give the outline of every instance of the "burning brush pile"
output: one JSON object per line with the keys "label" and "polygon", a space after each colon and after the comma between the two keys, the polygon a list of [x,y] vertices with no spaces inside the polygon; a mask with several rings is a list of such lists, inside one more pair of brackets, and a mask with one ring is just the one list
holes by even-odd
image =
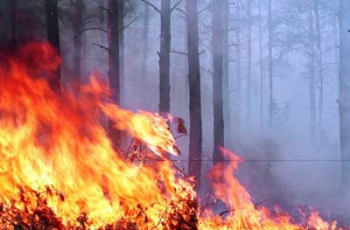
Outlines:
{"label": "burning brush pile", "polygon": [[[90,84],[79,86],[78,93],[64,92],[56,93],[52,91],[42,76],[49,76],[61,60],[47,43],[31,43],[10,57],[3,58],[0,67],[0,215],[0,229],[32,229],[138,229],[142,230],[209,229],[337,229],[336,222],[329,223],[325,221],[315,212],[305,215],[297,223],[288,215],[277,210],[270,211],[262,207],[255,207],[247,191],[234,176],[240,159],[228,150],[222,149],[226,157],[233,160],[231,164],[214,166],[210,176],[215,197],[226,204],[228,212],[224,217],[199,207],[193,185],[193,179],[183,176],[169,160],[145,162],[152,152],[162,157],[163,152],[178,154],[174,138],[168,128],[167,121],[158,115],[142,111],[136,113],[122,109],[111,102],[109,89],[96,76],[92,76]],[[115,151],[105,129],[100,123],[101,116],[106,116],[114,122],[116,129],[123,131],[136,140],[126,153],[122,151]]]}

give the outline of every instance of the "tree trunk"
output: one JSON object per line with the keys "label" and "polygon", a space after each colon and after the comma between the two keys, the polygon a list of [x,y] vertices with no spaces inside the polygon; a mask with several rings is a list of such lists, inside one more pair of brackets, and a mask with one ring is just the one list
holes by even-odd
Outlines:
{"label": "tree trunk", "polygon": [[[350,57],[350,33],[348,32],[350,25],[350,1],[346,0],[340,0],[340,16],[339,20],[340,24],[340,55],[339,90],[339,113],[340,129],[340,133],[341,155],[343,160],[350,160],[350,67],[349,63]],[[344,186],[348,186],[350,183],[350,164],[346,161],[342,161],[342,181]]]}
{"label": "tree trunk", "polygon": [[11,3],[11,45],[14,49],[17,45],[17,37],[16,35],[17,31],[16,14],[17,8],[16,4],[16,0],[12,0]]}
{"label": "tree trunk", "polygon": [[200,191],[201,161],[200,161],[202,154],[202,126],[201,103],[201,80],[200,75],[199,52],[198,18],[197,11],[197,0],[186,0],[187,22],[187,30],[188,38],[187,42],[188,56],[188,63],[189,71],[188,75],[189,85],[190,101],[189,105],[190,115],[190,132],[189,155],[189,159],[190,159],[188,167],[189,171],[189,175],[193,175],[197,178],[196,185],[197,191]]}
{"label": "tree trunk", "polygon": [[318,89],[319,93],[318,114],[318,122],[317,127],[318,125],[318,131],[321,132],[322,127],[323,107],[324,90],[323,81],[323,60],[322,41],[322,37],[320,23],[319,9],[319,5],[317,0],[314,0],[314,11],[316,23],[317,47],[317,53],[318,73],[319,80]]}
{"label": "tree trunk", "polygon": [[142,31],[143,37],[142,54],[142,58],[141,63],[142,61],[141,68],[141,87],[145,87],[144,92],[145,90],[145,94],[143,98],[143,106],[146,106],[148,97],[149,96],[148,91],[148,67],[147,69],[148,63],[148,53],[149,33],[149,6],[146,4],[144,4],[143,26]]}
{"label": "tree trunk", "polygon": [[247,0],[247,8],[248,20],[247,49],[247,70],[246,89],[246,107],[247,111],[246,116],[247,120],[246,120],[248,124],[250,124],[251,112],[251,98],[252,94],[251,85],[251,49],[252,51],[251,38],[252,27],[251,25],[252,21],[251,8],[251,0]]}
{"label": "tree trunk", "polygon": [[268,66],[269,72],[269,123],[270,129],[273,125],[273,115],[274,105],[274,101],[273,82],[274,84],[273,77],[274,73],[273,64],[273,46],[272,27],[272,0],[268,0],[268,25],[268,52],[269,68]]}
{"label": "tree trunk", "polygon": [[[82,40],[82,35],[80,35],[75,38],[74,43],[74,52],[73,56],[74,60],[73,62],[74,68],[74,73],[75,79],[74,79],[77,84],[79,84],[82,76],[81,75],[81,60]],[[74,5],[75,9],[75,15],[74,19],[75,21],[73,22],[74,32],[77,33],[82,30],[83,24],[83,1],[81,0],[76,0]]]}
{"label": "tree trunk", "polygon": [[17,40],[16,31],[16,8],[17,8],[16,4],[16,0],[8,0],[4,1],[4,7],[2,8],[0,12],[1,17],[0,24],[0,41],[1,39],[0,47],[0,51],[4,50],[8,50],[15,49],[16,47]]}
{"label": "tree trunk", "polygon": [[[339,14],[335,14],[334,16],[332,30],[334,35],[333,38],[333,46],[335,58],[334,57],[335,65],[335,69],[336,83],[339,86],[340,84],[340,80],[339,76],[340,72],[340,48],[339,50],[340,44],[340,18]],[[336,93],[339,95],[340,94],[340,90],[338,86]]]}
{"label": "tree trunk", "polygon": [[224,129],[223,106],[223,88],[222,90],[223,82],[223,20],[222,16],[223,6],[223,0],[217,0],[213,2],[212,21],[212,26],[213,30],[212,41],[214,71],[213,74],[213,97],[214,137],[214,148],[213,157],[215,162],[223,160],[223,157],[218,148],[224,146]]}
{"label": "tree trunk", "polygon": [[124,83],[125,81],[125,48],[124,33],[125,35],[124,28],[124,17],[125,12],[124,7],[125,1],[123,0],[119,0],[119,5],[118,14],[119,20],[118,18],[119,36],[119,77],[120,83],[119,96],[120,94],[119,101],[120,99],[119,104],[123,106],[125,103],[125,99],[124,101],[125,95]]}
{"label": "tree trunk", "polygon": [[263,61],[263,51],[262,45],[263,43],[262,38],[263,40],[262,26],[262,21],[261,4],[261,0],[259,0],[258,3],[259,30],[259,59],[260,77],[260,127],[263,128],[264,124],[263,108],[264,104],[264,80]]}
{"label": "tree trunk", "polygon": [[[120,65],[119,58],[120,60],[119,45],[119,0],[109,0],[108,25],[108,29],[109,35],[108,33],[109,53],[109,85],[111,90],[113,94],[112,99],[115,104],[120,104]],[[115,148],[116,147],[120,146],[120,131],[113,128],[113,123],[109,120],[109,134]]]}
{"label": "tree trunk", "polygon": [[171,13],[170,0],[161,0],[161,29],[160,42],[159,65],[160,76],[159,97],[159,110],[160,114],[165,114],[170,112],[170,59],[171,37],[171,26],[170,22],[171,18]]}
{"label": "tree trunk", "polygon": [[[236,61],[236,80],[235,82],[237,91],[236,94],[236,103],[234,104],[235,112],[235,124],[236,132],[234,133],[238,134],[239,133],[241,118],[241,100],[242,102],[241,95],[241,29],[242,28],[238,27],[236,33]],[[240,20],[240,10],[238,7],[236,10],[236,14],[238,19],[237,22]]]}
{"label": "tree trunk", "polygon": [[224,9],[223,13],[223,17],[224,21],[223,22],[224,26],[223,31],[223,99],[224,117],[225,128],[224,136],[228,139],[224,140],[224,142],[227,146],[230,137],[231,137],[231,117],[230,89],[229,68],[229,14],[230,14],[229,10],[230,8],[228,0],[223,0]]}
{"label": "tree trunk", "polygon": [[[46,0],[45,2],[46,7],[47,33],[48,41],[59,53],[60,51],[60,43],[59,30],[58,11],[57,0]],[[59,91],[61,86],[60,65],[57,70],[50,76],[48,81],[51,88],[56,91]]]}
{"label": "tree trunk", "polygon": [[315,68],[314,64],[315,60],[314,43],[314,23],[313,8],[309,6],[308,13],[308,42],[309,70],[309,92],[310,114],[310,132],[311,138],[313,141],[315,137],[316,123],[316,100],[315,73]]}

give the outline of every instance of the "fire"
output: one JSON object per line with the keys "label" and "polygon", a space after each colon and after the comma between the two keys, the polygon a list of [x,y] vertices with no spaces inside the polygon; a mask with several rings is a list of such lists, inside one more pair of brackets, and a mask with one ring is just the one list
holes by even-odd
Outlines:
{"label": "fire", "polygon": [[56,68],[61,60],[47,43],[31,43],[0,64],[0,156],[2,160],[0,164],[0,228],[5,229],[15,229],[17,225],[24,229],[35,224],[48,226],[52,229],[96,229],[100,228],[113,229],[300,229],[336,229],[336,223],[328,223],[320,218],[318,213],[312,213],[304,227],[294,223],[288,215],[280,213],[274,214],[266,209],[255,207],[247,191],[234,176],[240,159],[227,150],[222,149],[224,155],[234,161],[228,165],[215,165],[210,175],[216,197],[227,205],[229,212],[224,218],[208,210],[200,214],[192,181],[183,177],[177,173],[171,162],[166,159],[145,164],[141,159],[137,164],[124,158],[120,151],[114,149],[105,129],[100,123],[101,116],[106,116],[114,122],[115,128],[123,131],[145,145],[157,155],[163,156],[163,152],[179,155],[176,144],[165,119],[158,115],[143,111],[136,113],[121,108],[110,101],[110,91],[95,74],[88,85],[79,86],[78,94],[67,91],[56,93],[51,90],[44,78],[50,77],[50,72]]}
{"label": "fire", "polygon": [[[143,142],[158,153],[165,151],[176,154],[175,141],[167,127],[166,122],[158,116],[147,112],[134,113],[124,110],[108,101],[108,92],[95,78],[88,86],[82,86],[78,98],[69,92],[65,92],[60,95],[54,94],[40,75],[47,69],[51,70],[53,66],[46,66],[47,58],[60,63],[53,50],[46,44],[34,44],[24,48],[18,56],[9,58],[7,65],[2,67],[0,74],[0,117],[0,155],[2,160],[0,168],[0,198],[8,204],[25,186],[40,192],[55,188],[64,196],[64,202],[55,196],[48,197],[48,205],[65,225],[71,225],[82,213],[86,213],[94,228],[122,219],[126,214],[133,222],[144,221],[144,215],[149,219],[144,227],[156,225],[169,203],[184,196],[194,196],[191,184],[177,177],[169,162],[155,163],[152,167],[136,166],[122,158],[113,148],[104,128],[98,123],[102,112],[116,122],[116,127],[125,131],[135,138]],[[34,69],[26,63],[36,56]],[[37,52],[44,52],[43,56],[38,56]],[[179,203],[175,207],[184,205]]]}
{"label": "fire", "polygon": [[302,218],[308,223],[304,227],[298,224],[294,224],[292,219],[289,215],[278,210],[271,211],[263,207],[261,208],[255,207],[248,192],[242,184],[234,177],[234,172],[237,170],[239,163],[244,161],[226,149],[222,148],[221,150],[225,157],[230,160],[229,164],[222,163],[215,165],[210,174],[213,190],[216,197],[225,203],[228,208],[229,215],[225,218],[216,217],[212,212],[208,211],[205,212],[200,223],[200,229],[218,229],[222,230],[229,229],[262,229],[271,230],[275,229],[294,230],[305,230],[309,229],[324,230],[332,230],[337,229],[337,224],[335,221],[331,223],[322,220],[318,212],[312,212],[308,220],[303,213]]}

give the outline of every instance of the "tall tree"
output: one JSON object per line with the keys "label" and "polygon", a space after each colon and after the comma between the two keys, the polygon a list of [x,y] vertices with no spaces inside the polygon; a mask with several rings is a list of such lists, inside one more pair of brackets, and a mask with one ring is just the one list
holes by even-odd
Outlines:
{"label": "tall tree", "polygon": [[[236,15],[237,19],[236,22],[237,26],[236,35],[236,79],[235,83],[236,87],[236,103],[234,104],[234,108],[236,108],[235,113],[235,125],[236,130],[239,130],[239,128],[241,117],[241,67],[241,28],[239,23],[241,19],[240,18],[240,9],[238,6],[236,9]],[[239,1],[241,0],[236,0]]]}
{"label": "tall tree", "polygon": [[[46,12],[46,19],[47,33],[48,41],[59,53],[60,51],[60,40],[59,31],[58,10],[58,6],[57,4],[58,0],[45,0]],[[56,91],[59,91],[61,86],[60,65],[55,72],[55,73],[50,76],[49,79],[49,84],[52,89]]]}
{"label": "tall tree", "polygon": [[262,48],[263,43],[262,38],[263,40],[262,23],[262,0],[258,0],[258,8],[259,28],[259,60],[260,80],[260,110],[259,115],[260,113],[260,127],[262,128],[264,124],[263,108],[264,104],[264,80],[263,61],[263,46]]}
{"label": "tall tree", "polygon": [[11,3],[11,45],[14,49],[17,45],[17,35],[16,37],[17,29],[17,21],[16,16],[17,6],[17,2],[16,0],[12,0]]}
{"label": "tall tree", "polygon": [[0,24],[0,39],[1,41],[0,46],[0,50],[15,48],[17,41],[17,25],[16,21],[17,1],[15,0],[6,0],[0,3],[1,9],[0,13],[1,17]]}
{"label": "tall tree", "polygon": [[311,138],[313,139],[315,135],[316,125],[316,100],[315,71],[315,61],[314,40],[314,17],[313,13],[312,0],[308,8],[308,46],[309,66],[308,64],[309,70],[309,87],[310,119],[310,128]]}
{"label": "tall tree", "polygon": [[189,155],[189,159],[190,159],[188,167],[190,175],[194,175],[197,179],[196,184],[198,192],[200,189],[201,163],[200,159],[202,155],[202,126],[201,103],[201,79],[200,74],[199,51],[198,19],[197,10],[197,0],[186,0],[187,24],[187,33],[188,65],[189,71],[188,75],[189,85],[190,101],[189,105],[190,115],[190,132]]}
{"label": "tall tree", "polygon": [[124,39],[125,33],[124,25],[125,13],[125,0],[119,0],[118,3],[119,5],[118,10],[118,14],[119,20],[118,18],[119,38],[119,78],[120,84],[119,95],[120,93],[119,101],[120,105],[124,105],[124,101],[122,95],[125,95],[124,89],[124,85],[125,79],[124,80],[125,74],[125,57],[124,59],[125,53],[125,43]]}
{"label": "tall tree", "polygon": [[316,28],[316,36],[317,54],[317,58],[318,76],[319,80],[318,89],[319,93],[318,108],[318,128],[319,132],[322,127],[323,108],[324,94],[324,86],[323,61],[322,39],[320,16],[319,1],[315,0],[313,5],[314,7],[315,22]]}
{"label": "tall tree", "polygon": [[[74,51],[73,55],[74,61],[74,73],[76,82],[78,83],[80,82],[81,74],[81,62],[82,42],[82,36],[76,36],[74,39]],[[75,32],[78,32],[82,31],[83,27],[83,0],[75,0],[74,7],[74,15],[73,28]]]}
{"label": "tall tree", "polygon": [[[108,34],[109,56],[109,84],[113,94],[112,98],[114,103],[120,104],[120,62],[119,37],[120,39],[119,32],[119,0],[109,0],[108,5],[109,3],[108,16]],[[120,131],[114,129],[111,121],[109,121],[109,131],[110,137],[113,142],[114,146],[116,147],[120,145],[121,138]]]}
{"label": "tall tree", "polygon": [[[339,74],[339,110],[340,132],[340,137],[341,151],[342,159],[346,160],[350,159],[350,67],[349,63],[350,57],[350,35],[349,31],[350,21],[350,1],[346,0],[340,0],[340,8],[339,17],[340,29],[339,33],[340,37],[340,56],[339,63],[340,61]],[[342,179],[343,185],[350,185],[350,164],[346,161],[342,161]]]}
{"label": "tall tree", "polygon": [[223,156],[219,150],[219,147],[224,145],[224,129],[223,106],[223,43],[223,19],[222,15],[223,9],[223,0],[213,0],[212,19],[212,42],[213,64],[213,100],[214,134],[214,148],[213,157],[215,162],[218,161],[223,160]]}
{"label": "tall tree", "polygon": [[[224,112],[225,130],[224,134],[226,138],[231,138],[232,138],[230,133],[231,129],[231,121],[230,114],[231,116],[230,105],[230,81],[229,77],[230,73],[229,68],[229,30],[230,32],[229,24],[229,20],[230,10],[229,1],[227,0],[223,0],[224,9],[223,14],[223,24],[224,22],[223,31],[223,104]],[[228,139],[227,139],[223,142],[228,141]]]}
{"label": "tall tree", "polygon": [[161,32],[160,41],[159,64],[159,74],[160,78],[159,93],[159,111],[161,114],[170,112],[170,60],[171,38],[171,7],[170,0],[161,0]]}
{"label": "tall tree", "polygon": [[144,0],[140,0],[151,7],[160,14],[161,20],[160,48],[159,54],[159,75],[160,79],[159,90],[159,112],[162,114],[170,112],[170,62],[171,40],[171,14],[176,7],[183,1],[179,0],[175,5],[171,7],[171,0],[161,0],[161,9],[159,9],[154,5],[148,1]]}
{"label": "tall tree", "polygon": [[[142,33],[143,40],[141,41],[143,42],[142,49],[142,58],[141,63],[142,61],[141,68],[141,78],[142,76],[141,82],[143,86],[145,86],[147,82],[148,71],[147,64],[148,60],[149,32],[149,6],[146,4],[144,4],[143,20]],[[147,102],[148,93],[147,90],[148,90],[147,87],[145,91],[146,95],[142,98],[144,98],[144,107]]]}
{"label": "tall tree", "polygon": [[272,0],[268,0],[268,20],[267,24],[268,30],[268,57],[269,67],[268,65],[269,73],[269,126],[272,127],[273,123],[274,100],[274,95],[273,86],[274,80],[273,82],[274,75],[273,56],[273,40],[272,21]]}
{"label": "tall tree", "polygon": [[252,72],[251,61],[252,39],[251,40],[252,34],[252,21],[251,4],[251,0],[247,0],[247,14],[248,20],[247,39],[247,70],[246,89],[246,107],[247,111],[246,115],[248,124],[250,122],[251,112],[251,105],[252,87],[252,81],[251,70]]}

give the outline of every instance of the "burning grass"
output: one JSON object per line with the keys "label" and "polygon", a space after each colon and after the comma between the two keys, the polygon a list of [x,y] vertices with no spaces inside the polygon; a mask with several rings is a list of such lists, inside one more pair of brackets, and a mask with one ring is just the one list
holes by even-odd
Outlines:
{"label": "burning grass", "polygon": [[[26,46],[14,55],[7,58],[0,67],[0,194],[0,229],[140,229],[145,230],[204,229],[336,229],[336,222],[329,223],[321,219],[317,213],[313,213],[299,224],[295,223],[289,215],[276,211],[272,212],[263,207],[256,207],[252,202],[249,194],[234,176],[240,159],[228,150],[222,149],[226,157],[233,160],[230,164],[219,164],[213,167],[210,177],[215,197],[225,203],[229,212],[223,217],[199,206],[193,184],[193,179],[185,176],[169,160],[155,161],[146,161],[151,157],[155,157],[151,152],[163,158],[163,152],[179,155],[174,138],[167,125],[167,120],[158,115],[143,111],[135,113],[121,108],[111,102],[109,89],[94,75],[89,84],[79,86],[78,93],[63,92],[55,93],[49,87],[43,76],[48,76],[61,60],[47,43],[34,43]],[[99,122],[101,115],[113,120],[116,128],[123,131],[133,138],[133,143],[124,151],[114,149],[105,129]]]}

